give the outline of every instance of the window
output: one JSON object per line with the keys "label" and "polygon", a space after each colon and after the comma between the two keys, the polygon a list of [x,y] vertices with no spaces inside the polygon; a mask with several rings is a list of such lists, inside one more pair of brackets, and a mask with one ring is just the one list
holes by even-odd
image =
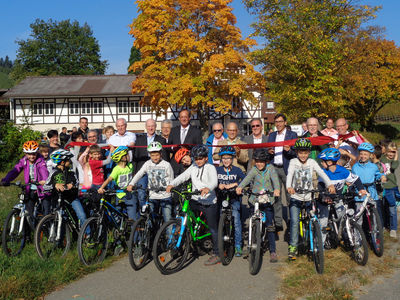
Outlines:
{"label": "window", "polygon": [[118,113],[121,114],[127,114],[128,112],[128,102],[118,102]]}
{"label": "window", "polygon": [[134,101],[130,102],[130,112],[133,113],[139,113],[140,111],[140,106],[139,101]]}
{"label": "window", "polygon": [[79,113],[79,103],[77,102],[71,102],[73,103],[69,103],[69,114],[72,115],[78,115]]}
{"label": "window", "polygon": [[93,113],[96,114],[102,114],[103,112],[103,103],[101,102],[94,102],[93,105]]}
{"label": "window", "polygon": [[89,102],[84,102],[82,103],[81,104],[81,113],[82,115],[86,114],[90,114],[91,112],[91,103]]}
{"label": "window", "polygon": [[33,106],[33,115],[42,115],[43,113],[43,107],[42,103],[34,103]]}
{"label": "window", "polygon": [[239,102],[241,102],[239,97],[234,97],[232,101],[232,108],[233,110],[237,110],[241,108],[241,103]]}
{"label": "window", "polygon": [[151,108],[148,106],[143,106],[142,109],[142,113],[150,113],[151,112]]}
{"label": "window", "polygon": [[268,101],[267,103],[267,107],[265,108],[270,109],[274,109],[274,102],[272,102]]}
{"label": "window", "polygon": [[53,115],[54,113],[54,103],[45,103],[44,106],[44,114],[47,115]]}

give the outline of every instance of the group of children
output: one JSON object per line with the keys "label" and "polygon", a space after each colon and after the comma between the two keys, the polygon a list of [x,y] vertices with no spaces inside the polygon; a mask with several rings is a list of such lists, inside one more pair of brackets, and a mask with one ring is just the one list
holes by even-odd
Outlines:
{"label": "group of children", "polygon": [[[279,197],[281,193],[277,172],[271,162],[273,157],[266,149],[258,148],[253,151],[254,166],[246,176],[240,169],[232,164],[236,153],[233,146],[223,146],[219,152],[222,166],[218,167],[208,163],[208,146],[198,145],[189,150],[182,147],[176,152],[174,158],[181,167],[181,174],[174,178],[174,173],[169,162],[163,160],[161,155],[162,145],[157,142],[150,143],[147,148],[150,158],[135,175],[132,164],[129,160],[128,147],[119,146],[105,159],[101,159],[104,154],[99,146],[93,145],[78,154],[65,150],[56,150],[49,155],[34,141],[27,141],[22,148],[26,156],[1,180],[4,185],[16,178],[20,172],[24,171],[24,177],[29,189],[29,198],[27,202],[27,209],[31,215],[35,201],[41,199],[44,206],[44,214],[49,213],[52,200],[59,191],[70,201],[82,225],[86,216],[79,199],[79,189],[93,189],[102,194],[112,181],[120,191],[117,195],[117,206],[124,204],[129,218],[135,221],[138,217],[138,208],[145,203],[136,203],[132,194],[137,183],[144,175],[148,175],[149,202],[152,209],[162,208],[164,222],[172,218],[173,206],[172,188],[190,180],[194,191],[198,190],[202,193],[192,197],[191,209],[203,212],[211,232],[213,244],[213,253],[205,264],[212,265],[220,262],[218,246],[218,222],[220,211],[219,191],[233,189],[235,193],[230,198],[233,211],[235,231],[235,256],[242,256],[242,223],[241,212],[243,188],[252,185],[252,192],[257,194],[272,193],[261,207],[265,211],[271,262],[275,262],[279,259],[276,253],[273,204],[275,197]],[[290,227],[289,258],[295,259],[297,251],[299,212],[302,202],[309,202],[312,196],[306,191],[313,189],[313,173],[317,173],[320,181],[324,183],[330,193],[340,193],[345,185],[354,185],[361,197],[368,192],[376,202],[381,217],[385,216],[385,209],[381,199],[384,198],[389,212],[388,224],[391,237],[396,237],[397,223],[396,199],[398,192],[397,182],[394,172],[399,164],[396,144],[391,143],[382,148],[364,142],[358,147],[359,155],[358,162],[354,164],[351,171],[346,169],[338,164],[341,154],[337,148],[327,148],[317,156],[321,161],[321,166],[310,156],[312,144],[308,139],[299,138],[294,145],[297,157],[290,161],[286,184],[287,191],[290,195]],[[321,227],[326,226],[328,213],[325,207],[319,208]],[[113,160],[114,164],[107,175],[104,171],[106,166]],[[379,179],[383,187],[381,195],[376,183]],[[253,203],[255,196],[249,196],[249,203]]]}

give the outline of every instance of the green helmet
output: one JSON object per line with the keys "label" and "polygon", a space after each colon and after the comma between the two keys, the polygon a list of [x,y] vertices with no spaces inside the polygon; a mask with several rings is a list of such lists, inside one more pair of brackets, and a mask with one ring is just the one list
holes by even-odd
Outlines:
{"label": "green helmet", "polygon": [[304,138],[300,138],[296,140],[294,147],[295,150],[311,150],[312,146],[312,144],[309,139]]}
{"label": "green helmet", "polygon": [[160,152],[162,149],[162,144],[160,142],[154,141],[152,142],[148,145],[147,150],[149,152]]}
{"label": "green helmet", "polygon": [[128,154],[128,152],[129,148],[125,146],[119,146],[112,152],[111,157],[112,160],[117,163],[120,162],[121,158],[126,155]]}

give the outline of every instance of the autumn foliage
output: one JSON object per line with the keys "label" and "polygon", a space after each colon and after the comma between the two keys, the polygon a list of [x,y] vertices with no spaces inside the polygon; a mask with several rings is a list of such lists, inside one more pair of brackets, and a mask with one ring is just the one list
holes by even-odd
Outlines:
{"label": "autumn foliage", "polygon": [[246,54],[251,46],[255,45],[254,39],[242,39],[240,30],[235,26],[236,20],[229,5],[231,0],[217,0],[213,1],[197,0],[136,0],[140,15],[132,22],[130,34],[135,38],[134,45],[141,53],[141,60],[134,63],[130,66],[131,71],[141,70],[140,74],[132,84],[132,93],[144,93],[144,103],[151,106],[153,110],[160,113],[171,106],[186,107],[196,113],[204,123],[208,118],[208,113],[211,106],[215,111],[224,113],[232,109],[232,100],[240,98],[256,102],[253,91],[262,92],[264,79],[246,60]]}

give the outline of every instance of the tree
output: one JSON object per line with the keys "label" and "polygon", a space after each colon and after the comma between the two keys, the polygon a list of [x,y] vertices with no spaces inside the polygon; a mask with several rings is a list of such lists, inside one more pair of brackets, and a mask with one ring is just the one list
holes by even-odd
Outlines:
{"label": "tree", "polygon": [[86,23],[81,27],[77,21],[64,20],[59,22],[51,20],[47,22],[43,20],[37,19],[34,23],[30,25],[32,31],[30,39],[17,41],[19,47],[13,70],[11,74],[13,79],[20,80],[29,75],[67,75],[90,74],[104,74],[107,66],[107,61],[100,61],[100,48],[97,40],[93,37],[93,33],[89,25]]}
{"label": "tree", "polygon": [[342,97],[344,91],[339,73],[341,69],[345,68],[351,51],[347,45],[347,40],[351,37],[356,35],[363,23],[371,19],[379,8],[375,7],[354,5],[352,0],[274,0],[270,1],[258,0],[244,0],[249,10],[258,17],[257,22],[252,25],[255,30],[254,35],[265,39],[265,43],[262,48],[256,50],[251,53],[251,61],[263,67],[267,91],[266,96],[270,98],[276,102],[279,110],[287,113],[292,121],[301,121],[311,116],[324,118],[329,116],[334,117],[343,113],[346,99]]}
{"label": "tree", "polygon": [[343,97],[345,101],[345,106],[349,111],[351,119],[360,124],[362,129],[372,130],[374,126],[374,119],[379,110],[387,104],[391,102],[399,102],[400,98],[400,48],[396,46],[394,42],[379,38],[373,38],[369,37],[365,38],[361,37],[354,38],[349,45],[352,52],[350,59],[346,67],[342,69],[341,73],[344,90]]}
{"label": "tree", "polygon": [[140,74],[132,84],[132,93],[144,93],[144,98],[143,102],[159,114],[171,106],[186,107],[199,116],[201,127],[206,131],[210,109],[224,113],[232,109],[232,99],[244,99],[255,102],[255,97],[252,92],[256,91],[263,92],[263,78],[246,59],[246,54],[250,46],[256,45],[252,39],[242,39],[240,31],[235,25],[236,19],[229,5],[232,1],[218,0],[212,2],[203,0],[136,0],[140,15],[132,22],[130,34],[135,38],[134,46],[141,50],[141,60],[134,63],[131,67],[131,71],[141,70]]}
{"label": "tree", "polygon": [[130,66],[131,66],[136,62],[141,60],[141,54],[139,49],[138,49],[134,46],[132,46],[131,49],[130,58],[129,56],[129,61],[128,74],[133,74],[133,73],[137,75],[140,73],[140,70],[135,70],[137,71],[133,72]]}

